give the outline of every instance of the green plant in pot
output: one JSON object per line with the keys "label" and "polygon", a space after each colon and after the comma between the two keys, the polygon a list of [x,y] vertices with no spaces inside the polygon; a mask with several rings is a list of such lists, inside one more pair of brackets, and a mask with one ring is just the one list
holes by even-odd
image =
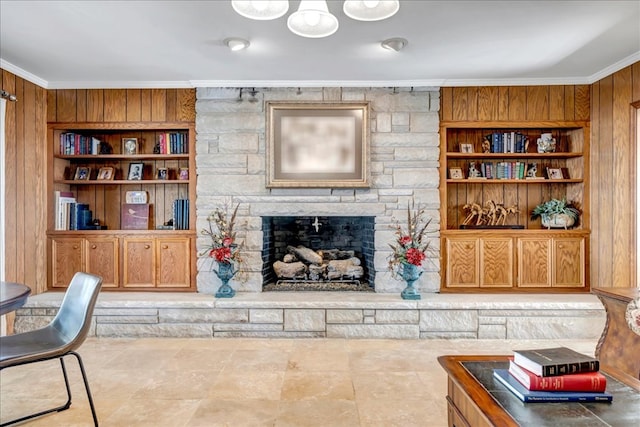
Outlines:
{"label": "green plant in pot", "polygon": [[552,199],[536,206],[531,213],[531,219],[534,220],[540,217],[543,226],[549,228],[562,228],[566,229],[577,225],[580,214],[580,211],[573,203],[569,202],[565,199]]}

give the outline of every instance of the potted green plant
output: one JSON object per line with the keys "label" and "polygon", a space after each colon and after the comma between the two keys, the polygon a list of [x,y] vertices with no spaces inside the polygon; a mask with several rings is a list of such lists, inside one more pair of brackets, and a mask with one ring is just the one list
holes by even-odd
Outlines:
{"label": "potted green plant", "polygon": [[569,202],[565,199],[552,199],[536,206],[531,213],[531,219],[534,220],[540,217],[543,226],[549,228],[562,228],[567,229],[577,224],[580,215],[580,211],[573,203]]}

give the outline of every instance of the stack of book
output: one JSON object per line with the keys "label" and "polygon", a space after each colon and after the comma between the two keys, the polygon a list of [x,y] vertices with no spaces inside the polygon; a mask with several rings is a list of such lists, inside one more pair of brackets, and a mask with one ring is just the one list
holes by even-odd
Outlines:
{"label": "stack of book", "polygon": [[496,379],[523,402],[612,402],[612,395],[606,392],[606,377],[599,370],[599,361],[593,357],[587,356],[565,347],[514,351],[514,357],[510,362],[509,369],[496,369],[493,374]]}

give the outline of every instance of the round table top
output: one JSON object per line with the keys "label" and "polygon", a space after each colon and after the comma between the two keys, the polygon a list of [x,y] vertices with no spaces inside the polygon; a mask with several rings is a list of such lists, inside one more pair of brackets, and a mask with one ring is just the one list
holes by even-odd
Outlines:
{"label": "round table top", "polygon": [[23,305],[31,292],[30,288],[23,284],[12,282],[6,282],[2,281],[0,284],[0,315],[2,315],[15,310]]}

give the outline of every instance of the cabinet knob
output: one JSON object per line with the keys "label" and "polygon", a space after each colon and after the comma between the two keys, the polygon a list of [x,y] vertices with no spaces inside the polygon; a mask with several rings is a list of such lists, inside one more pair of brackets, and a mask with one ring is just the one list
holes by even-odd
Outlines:
{"label": "cabinet knob", "polygon": [[560,244],[559,243],[558,248],[562,249],[564,246],[565,245]]}
{"label": "cabinet knob", "polygon": [[77,249],[80,247],[77,245],[73,245],[73,249]]}
{"label": "cabinet knob", "polygon": [[145,244],[144,248],[145,246],[145,249],[150,249],[150,245],[149,244]]}
{"label": "cabinet knob", "polygon": [[472,249],[473,247],[473,245],[469,244],[466,246],[466,249]]}
{"label": "cabinet knob", "polygon": [[168,245],[163,245],[162,249],[163,248],[164,249],[168,249]]}
{"label": "cabinet knob", "polygon": [[97,247],[95,244],[91,246],[92,249],[96,249]]}

